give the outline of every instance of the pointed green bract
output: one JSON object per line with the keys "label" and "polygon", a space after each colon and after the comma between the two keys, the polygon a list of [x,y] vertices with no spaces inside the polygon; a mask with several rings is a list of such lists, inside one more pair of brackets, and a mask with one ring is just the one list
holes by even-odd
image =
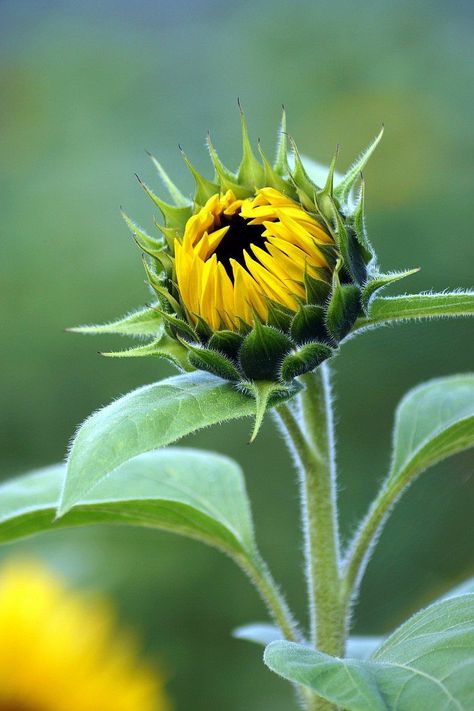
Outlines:
{"label": "pointed green bract", "polygon": [[194,199],[194,203],[201,206],[205,204],[208,199],[219,191],[219,186],[215,183],[208,180],[197,171],[191,163],[184,152],[181,150],[183,158],[195,181],[196,186]]}
{"label": "pointed green bract", "polygon": [[254,154],[250,143],[245,116],[239,104],[241,120],[243,157],[238,172],[238,182],[253,190],[257,189],[264,186],[264,170]]}
{"label": "pointed green bract", "polygon": [[90,335],[99,334],[115,334],[131,336],[145,337],[155,336],[161,332],[162,328],[162,319],[154,307],[147,307],[130,313],[120,319],[105,324],[95,325],[86,325],[69,328],[68,331]]}
{"label": "pointed green bract", "polygon": [[278,139],[274,169],[277,174],[281,176],[286,176],[289,174],[288,157],[288,142],[287,129],[286,112],[284,107],[282,107],[282,112],[280,126],[278,134]]}
{"label": "pointed green bract", "polygon": [[176,206],[181,207],[186,207],[190,205],[190,200],[186,198],[175,184],[170,178],[158,160],[149,152],[148,154],[154,165],[163,183],[167,189]]}
{"label": "pointed green bract", "polygon": [[383,135],[384,128],[383,125],[379,133],[349,169],[334,190],[335,196],[342,202],[346,202],[350,195],[352,189],[355,183],[360,176],[368,161],[378,145]]}
{"label": "pointed green bract", "polygon": [[369,307],[370,301],[377,291],[396,282],[413,275],[419,271],[419,268],[406,270],[397,272],[393,272],[384,274],[380,273],[374,275],[368,280],[361,293],[361,298],[362,306],[366,312]]}
{"label": "pointed green bract", "polygon": [[170,205],[161,199],[137,176],[138,181],[146,193],[160,210],[166,222],[167,226],[183,231],[188,220],[192,215],[192,207],[179,207]]}

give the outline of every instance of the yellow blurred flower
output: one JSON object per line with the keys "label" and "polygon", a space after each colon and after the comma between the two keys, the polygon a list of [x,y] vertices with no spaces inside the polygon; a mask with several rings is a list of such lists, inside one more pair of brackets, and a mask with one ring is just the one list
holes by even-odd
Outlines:
{"label": "yellow blurred flower", "polygon": [[169,711],[169,706],[164,693],[162,681],[152,668],[138,659],[135,639],[130,634],[116,631],[114,614],[109,604],[68,590],[64,582],[39,563],[12,560],[5,565],[0,573],[0,711]]}

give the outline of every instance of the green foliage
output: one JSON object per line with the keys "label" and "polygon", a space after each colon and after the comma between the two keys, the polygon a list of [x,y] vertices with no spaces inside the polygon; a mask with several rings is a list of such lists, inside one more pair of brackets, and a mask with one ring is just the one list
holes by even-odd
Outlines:
{"label": "green foliage", "polygon": [[474,375],[468,374],[437,379],[423,384],[409,392],[402,400],[397,410],[394,434],[393,457],[391,470],[385,486],[399,488],[435,463],[456,453],[474,446]]}
{"label": "green foliage", "polygon": [[465,662],[474,645],[474,595],[469,594],[436,603],[416,614],[395,632],[365,661],[335,658],[304,646],[281,641],[270,643],[265,652],[265,663],[276,673],[291,681],[308,687],[322,697],[349,711],[385,711],[395,707],[400,711],[412,711],[416,708],[468,710],[474,705],[474,689],[471,666]]}
{"label": "green foliage", "polygon": [[106,523],[145,526],[167,530],[201,540],[224,551],[234,557],[253,555],[255,545],[249,505],[241,468],[231,459],[214,453],[183,448],[171,449],[143,454],[128,461],[116,469],[112,476],[102,479],[93,489],[79,497],[73,509],[59,519],[55,519],[55,513],[65,473],[65,465],[52,466],[9,481],[0,486],[0,539],[2,543],[43,531],[67,527]]}
{"label": "green foliage", "polygon": [[227,382],[209,374],[197,372],[166,379],[154,384],[142,387],[113,402],[88,418],[80,428],[73,442],[68,461],[68,468],[58,513],[63,514],[110,472],[128,459],[141,453],[171,444],[185,435],[207,426],[227,420],[254,414],[256,405],[253,400]]}
{"label": "green foliage", "polygon": [[454,292],[411,294],[392,297],[376,297],[370,302],[367,316],[358,319],[354,327],[354,331],[367,328],[379,327],[388,323],[414,320],[453,317],[470,316],[474,315],[474,291],[455,291]]}

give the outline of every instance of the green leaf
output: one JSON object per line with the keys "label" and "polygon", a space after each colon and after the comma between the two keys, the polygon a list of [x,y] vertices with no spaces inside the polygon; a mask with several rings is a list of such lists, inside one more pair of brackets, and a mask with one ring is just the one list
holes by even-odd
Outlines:
{"label": "green leaf", "polygon": [[399,489],[411,481],[421,472],[438,462],[456,453],[474,446],[474,374],[465,374],[436,379],[423,384],[408,392],[397,407],[394,435],[393,454],[391,470],[385,486],[389,488],[395,487]]}
{"label": "green leaf", "polygon": [[66,329],[71,332],[86,334],[117,334],[131,336],[148,336],[161,334],[162,326],[162,318],[155,308],[151,307],[147,307],[130,313],[123,317],[115,321],[100,325],[87,325]]}
{"label": "green leaf", "polygon": [[352,332],[369,328],[380,327],[388,323],[399,322],[404,322],[412,320],[468,316],[474,316],[474,291],[456,291],[441,293],[427,293],[389,297],[376,297],[370,302],[368,316],[358,319],[353,328]]}
{"label": "green leaf", "polygon": [[113,476],[103,479],[94,489],[78,499],[74,508],[60,519],[53,518],[65,473],[65,465],[52,466],[7,482],[0,486],[0,542],[6,542],[46,530],[99,523],[119,523],[160,528],[196,538],[236,556],[252,552],[254,548],[253,528],[243,476],[238,464],[226,457],[214,453],[183,448],[146,453],[130,460],[115,470]]}
{"label": "green leaf", "polygon": [[474,595],[470,594],[437,603],[416,614],[389,637],[366,661],[335,658],[304,646],[282,641],[272,642],[265,651],[265,663],[275,672],[292,682],[304,685],[325,699],[349,711],[412,711],[416,709],[443,709],[447,711],[468,711],[474,707],[474,685],[472,681],[472,651],[474,647]]}
{"label": "green leaf", "polygon": [[255,414],[255,401],[227,382],[208,373],[195,372],[169,378],[140,388],[111,403],[88,418],[81,426],[73,442],[69,456],[67,474],[58,513],[62,515],[109,473],[128,459],[149,450],[164,447],[201,428],[224,421]]}
{"label": "green leaf", "polygon": [[[282,634],[280,629],[275,625],[264,623],[253,623],[236,628],[232,634],[234,638],[265,646],[274,641],[282,640]],[[377,636],[351,636],[347,643],[347,651],[346,656],[351,658],[362,659],[367,659],[382,642],[384,638]]]}

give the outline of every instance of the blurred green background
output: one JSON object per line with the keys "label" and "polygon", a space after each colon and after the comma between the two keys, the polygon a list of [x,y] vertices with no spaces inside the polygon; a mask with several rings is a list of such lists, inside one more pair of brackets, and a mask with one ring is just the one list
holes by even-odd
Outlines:
{"label": "blurred green background", "polygon": [[[271,152],[282,101],[288,109],[290,130],[304,153],[327,163],[337,143],[341,143],[341,167],[345,167],[385,122],[386,136],[366,172],[370,234],[385,269],[420,266],[423,270],[400,288],[414,291],[473,286],[473,222],[474,92],[472,52],[473,10],[470,2],[312,1],[258,0],[231,5],[213,1],[2,1],[0,7],[1,279],[1,476],[6,477],[61,459],[76,425],[93,410],[130,389],[171,373],[170,367],[152,360],[110,361],[99,358],[96,351],[124,344],[113,338],[92,339],[64,333],[65,326],[111,319],[147,301],[140,256],[119,216],[119,204],[151,230],[152,212],[132,173],[158,184],[144,149],[152,150],[189,192],[192,186],[176,148],[179,141],[198,167],[207,171],[204,137],[209,128],[224,159],[236,164],[240,147],[236,97],[241,97],[253,135]],[[198,544],[151,531],[105,528],[44,536],[2,549],[2,556],[17,551],[39,553],[81,585],[111,591],[125,620],[140,627],[149,651],[164,661],[176,710],[283,711],[293,707],[291,691],[260,664],[261,649],[229,638],[233,626],[264,618],[264,609],[248,584],[226,559]],[[472,323],[460,320],[389,328],[356,339],[345,347],[336,365],[339,494],[345,535],[353,530],[387,468],[393,409],[405,390],[426,378],[473,369]],[[370,564],[355,617],[358,633],[387,632],[407,615],[473,571],[472,546],[474,493],[471,456],[458,457],[431,471],[413,487],[394,514]],[[247,447],[250,422],[226,425],[186,439],[186,445],[217,449],[237,458],[245,469],[261,546],[297,611],[303,616],[304,602],[295,475],[269,418],[255,445]]]}

